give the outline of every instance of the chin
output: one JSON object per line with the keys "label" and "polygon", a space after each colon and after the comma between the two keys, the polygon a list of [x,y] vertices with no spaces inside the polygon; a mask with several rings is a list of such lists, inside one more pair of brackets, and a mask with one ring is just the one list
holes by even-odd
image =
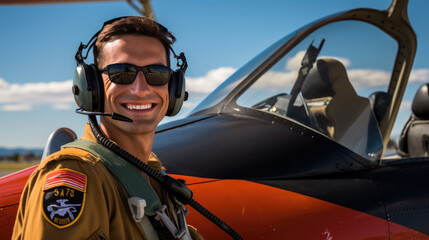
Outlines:
{"label": "chin", "polygon": [[156,121],[140,120],[135,120],[131,123],[125,122],[121,123],[120,129],[121,128],[126,132],[130,133],[131,134],[136,134],[140,133],[142,134],[155,132],[156,130],[156,128],[160,121]]}

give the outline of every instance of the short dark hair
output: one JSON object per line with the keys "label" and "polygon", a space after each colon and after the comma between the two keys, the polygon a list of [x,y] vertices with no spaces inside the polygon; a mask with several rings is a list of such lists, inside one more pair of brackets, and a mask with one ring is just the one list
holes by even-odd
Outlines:
{"label": "short dark hair", "polygon": [[104,46],[115,37],[123,35],[142,35],[156,38],[162,43],[165,49],[167,58],[167,63],[170,68],[170,49],[171,45],[175,42],[175,38],[166,28],[151,19],[144,17],[132,16],[130,17],[123,18],[105,26],[100,33],[97,38],[93,51],[94,58],[94,62],[99,68],[98,64],[102,61],[102,56],[100,54]]}

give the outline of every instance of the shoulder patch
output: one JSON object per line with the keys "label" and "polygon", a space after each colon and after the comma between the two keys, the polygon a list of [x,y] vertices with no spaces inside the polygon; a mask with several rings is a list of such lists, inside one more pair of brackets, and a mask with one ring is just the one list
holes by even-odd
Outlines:
{"label": "shoulder patch", "polygon": [[86,193],[87,177],[85,174],[69,169],[61,169],[52,172],[47,175],[44,183],[43,192],[43,213],[46,220],[56,227],[61,228],[67,227],[75,223],[80,216],[84,207]]}

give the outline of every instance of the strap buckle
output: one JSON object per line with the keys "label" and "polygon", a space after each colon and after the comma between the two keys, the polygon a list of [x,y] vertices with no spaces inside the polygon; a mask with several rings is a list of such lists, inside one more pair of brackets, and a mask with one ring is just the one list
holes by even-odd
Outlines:
{"label": "strap buckle", "polygon": [[187,214],[188,210],[184,211],[183,209],[183,205],[178,209],[179,223],[179,229],[178,230],[171,220],[167,215],[165,212],[166,208],[166,205],[162,205],[161,209],[158,211],[156,213],[155,219],[162,222],[174,237],[179,240],[192,240],[192,239],[188,230],[186,222],[185,217]]}
{"label": "strap buckle", "polygon": [[145,199],[140,198],[136,196],[132,197],[131,196],[128,200],[129,207],[134,219],[136,222],[140,222],[144,216],[145,211],[144,210],[145,206],[146,208],[146,203]]}

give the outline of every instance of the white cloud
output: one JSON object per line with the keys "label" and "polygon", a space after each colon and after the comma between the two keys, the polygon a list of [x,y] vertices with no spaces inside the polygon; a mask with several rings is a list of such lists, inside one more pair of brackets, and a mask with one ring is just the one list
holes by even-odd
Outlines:
{"label": "white cloud", "polygon": [[411,72],[409,80],[409,82],[429,82],[429,69],[413,69]]}
{"label": "white cloud", "polygon": [[61,103],[57,104],[53,104],[52,107],[53,109],[60,110],[64,110],[73,109],[74,107],[74,105],[72,104]]}
{"label": "white cloud", "polygon": [[[388,86],[390,81],[391,73],[386,71],[373,69],[349,69],[348,74],[349,78],[353,85],[355,89],[359,89],[363,87],[367,88],[370,87]],[[429,69],[412,69],[409,79],[409,82],[423,82],[421,83],[429,82]]]}
{"label": "white cloud", "polygon": [[0,76],[0,90],[2,88],[6,88],[9,84],[2,78]]}
{"label": "white cloud", "polygon": [[9,104],[1,106],[0,105],[0,110],[5,111],[26,111],[31,110],[31,105],[29,104]]}
{"label": "white cloud", "polygon": [[404,100],[406,101],[402,101],[400,108],[400,111],[408,112],[411,111],[412,101],[410,100]]}
{"label": "white cloud", "polygon": [[301,66],[302,58],[304,57],[305,51],[299,51],[296,55],[286,61],[286,64],[285,69],[288,70],[293,71],[297,71]]}
{"label": "white cloud", "polygon": [[291,88],[293,85],[298,75],[297,71],[286,72],[272,71],[268,71],[262,76],[260,78],[252,87],[252,88],[256,88],[270,90],[274,91],[280,89]]}
{"label": "white cloud", "polygon": [[[286,61],[286,64],[285,69],[291,71],[297,71],[300,69],[302,60],[305,54],[305,51],[299,51],[291,58]],[[349,60],[345,58],[329,56],[319,56],[318,59],[322,59],[326,58],[335,59],[339,61],[346,67],[350,66],[351,64],[350,60]]]}
{"label": "white cloud", "polygon": [[371,87],[386,86],[389,84],[391,74],[389,72],[381,70],[371,69],[349,69],[347,71],[350,82],[353,84],[354,88],[358,90],[358,89]]}
{"label": "white cloud", "polygon": [[196,107],[198,104],[198,103],[194,101],[190,102],[191,101],[186,101],[184,102],[182,107],[185,108],[191,109]]}
{"label": "white cloud", "polygon": [[206,95],[212,91],[217,87],[225,80],[237,70],[231,67],[230,67],[220,67],[209,71],[205,76],[199,77],[186,77],[186,88],[190,95],[195,94],[202,95]]}
{"label": "white cloud", "polygon": [[[186,76],[186,90],[189,94],[189,99],[183,103],[182,109],[179,115],[180,118],[188,113],[194,108],[210,93],[215,89],[237,70],[232,67],[219,67],[219,68],[211,70],[204,76],[200,77],[192,77]],[[168,118],[170,120],[172,119]]]}
{"label": "white cloud", "polygon": [[7,83],[4,79],[0,79],[0,109],[6,111],[24,111],[31,110],[34,105],[43,104],[47,104],[56,109],[69,109],[74,102],[73,96],[71,92],[72,80],[70,80],[59,82],[44,82],[34,83],[12,84]]}

